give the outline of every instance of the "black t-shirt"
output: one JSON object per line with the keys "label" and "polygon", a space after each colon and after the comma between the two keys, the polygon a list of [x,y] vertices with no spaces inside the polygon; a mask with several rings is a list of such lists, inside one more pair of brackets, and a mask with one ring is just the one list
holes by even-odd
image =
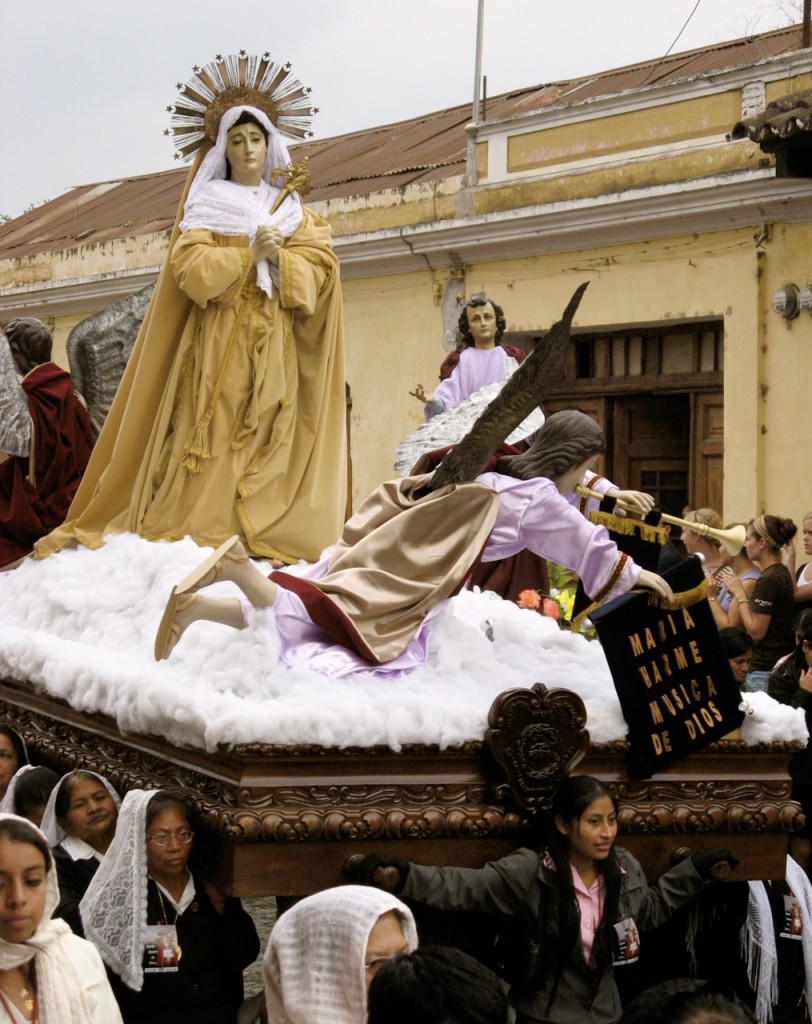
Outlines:
{"label": "black t-shirt", "polygon": [[764,569],[756,584],[750,599],[750,608],[753,613],[770,615],[770,622],[765,637],[756,645],[751,665],[752,671],[771,671],[779,658],[793,651],[795,646],[794,627],[796,612],[794,597],[794,584],[789,570],[782,564],[773,564]]}

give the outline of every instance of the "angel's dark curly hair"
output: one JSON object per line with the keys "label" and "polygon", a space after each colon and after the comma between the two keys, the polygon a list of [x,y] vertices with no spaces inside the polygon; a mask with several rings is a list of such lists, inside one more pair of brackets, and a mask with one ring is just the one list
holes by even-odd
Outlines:
{"label": "angel's dark curly hair", "polygon": [[499,344],[506,328],[506,319],[502,308],[484,293],[479,293],[474,295],[467,301],[460,314],[458,321],[458,329],[463,341],[458,347],[474,347],[474,341],[469,328],[466,310],[481,307],[490,303],[494,309],[496,324],[495,343]]}
{"label": "angel's dark curly hair", "polygon": [[554,479],[583,462],[606,451],[606,443],[602,429],[591,417],[577,410],[564,410],[553,414],[546,420],[528,451],[520,455],[501,457],[497,464],[497,472],[525,480],[541,477]]}

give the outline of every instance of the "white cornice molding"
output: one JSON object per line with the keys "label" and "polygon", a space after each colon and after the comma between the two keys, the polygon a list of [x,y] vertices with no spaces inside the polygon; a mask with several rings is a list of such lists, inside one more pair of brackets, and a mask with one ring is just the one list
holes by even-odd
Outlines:
{"label": "white cornice molding", "polygon": [[157,266],[114,274],[108,273],[71,280],[41,282],[4,289],[0,293],[0,315],[4,320],[25,314],[27,310],[35,310],[39,316],[57,317],[89,312],[104,308],[133,294],[156,280],[161,267]]}
{"label": "white cornice molding", "polygon": [[775,222],[796,222],[812,220],[812,179],[775,179],[771,168],[688,183],[602,197],[535,206],[488,215],[467,217],[389,231],[341,237],[334,240],[345,280],[444,267],[456,259],[468,264],[494,259],[505,259],[631,243],[640,240],[735,229]]}

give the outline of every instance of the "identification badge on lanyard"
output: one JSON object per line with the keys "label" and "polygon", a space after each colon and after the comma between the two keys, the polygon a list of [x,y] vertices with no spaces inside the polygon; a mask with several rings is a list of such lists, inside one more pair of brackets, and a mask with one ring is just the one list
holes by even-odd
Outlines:
{"label": "identification badge on lanyard", "polygon": [[622,966],[636,962],[640,954],[640,937],[635,921],[631,916],[614,925],[616,935],[617,951],[613,966]]}
{"label": "identification badge on lanyard", "polygon": [[800,904],[796,896],[791,892],[783,897],[784,905],[784,923],[779,937],[797,940],[802,939],[803,923],[803,918]]}
{"label": "identification badge on lanyard", "polygon": [[175,925],[159,924],[145,927],[145,942],[144,973],[177,972],[181,951]]}

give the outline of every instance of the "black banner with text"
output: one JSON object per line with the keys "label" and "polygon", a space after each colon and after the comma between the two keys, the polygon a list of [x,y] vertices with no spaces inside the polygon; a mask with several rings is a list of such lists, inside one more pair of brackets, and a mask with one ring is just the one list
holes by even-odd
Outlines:
{"label": "black banner with text", "polygon": [[674,608],[661,608],[656,598],[643,590],[621,596],[590,613],[604,649],[629,732],[628,739],[641,774],[649,775],[736,729],[742,723],[741,694],[733,676],[705,595],[704,575],[699,558],[690,557],[663,575],[675,592]]}

